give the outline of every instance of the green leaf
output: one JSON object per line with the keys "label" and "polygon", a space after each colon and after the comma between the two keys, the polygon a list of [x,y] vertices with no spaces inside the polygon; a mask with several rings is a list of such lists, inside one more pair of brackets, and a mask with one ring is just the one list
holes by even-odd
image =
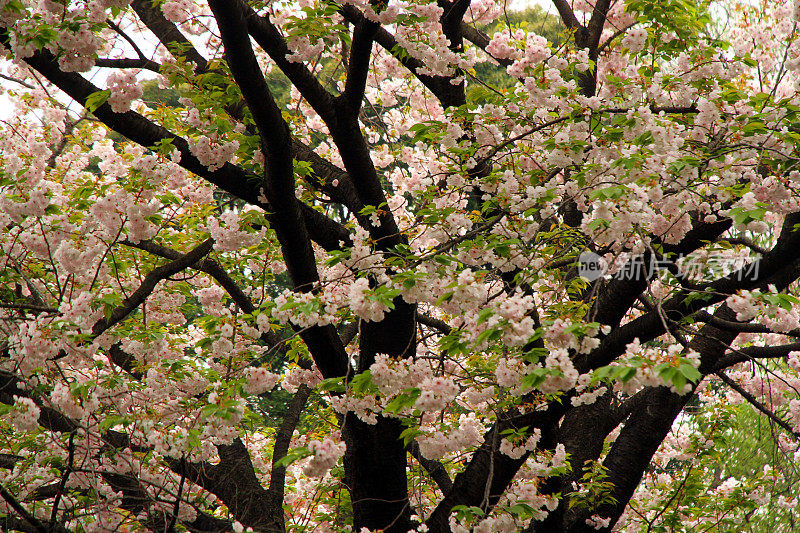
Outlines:
{"label": "green leaf", "polygon": [[400,437],[403,440],[404,446],[408,446],[412,440],[413,440],[419,435],[424,433],[416,427],[411,427],[406,429],[401,432]]}
{"label": "green leaf", "polygon": [[696,384],[702,377],[702,375],[699,370],[692,365],[688,363],[682,363],[678,368],[681,374],[688,380]]}
{"label": "green leaf", "polygon": [[461,520],[470,520],[476,517],[481,518],[485,516],[484,510],[477,506],[456,505],[452,507],[452,512],[456,514]]}
{"label": "green leaf", "polygon": [[275,462],[275,465],[279,467],[285,467],[289,465],[298,460],[311,456],[312,452],[306,447],[300,447],[289,450],[286,455]]}
{"label": "green leaf", "polygon": [[798,305],[800,302],[797,297],[787,294],[780,294],[765,294],[761,297],[769,303],[780,307],[788,311],[791,311],[794,305]]}
{"label": "green leaf", "polygon": [[349,384],[353,391],[358,394],[373,394],[379,391],[372,381],[371,376],[371,370],[367,370],[355,376],[350,380]]}
{"label": "green leaf", "polygon": [[637,369],[636,367],[621,367],[619,374],[619,379],[624,382],[626,382],[633,378],[636,375]]}
{"label": "green leaf", "polygon": [[542,384],[552,372],[550,369],[542,367],[535,367],[524,376],[521,381],[524,386],[530,388],[535,388]]}
{"label": "green leaf", "polygon": [[84,106],[88,111],[93,113],[97,109],[102,105],[105,104],[111,95],[111,90],[102,90],[90,94],[86,99]]}
{"label": "green leaf", "polygon": [[478,312],[478,318],[477,323],[478,325],[482,324],[487,321],[494,314],[494,310],[490,308],[485,308]]}
{"label": "green leaf", "polygon": [[344,377],[325,378],[320,384],[318,388],[322,391],[337,393],[343,393],[347,390],[344,384]]}
{"label": "green leaf", "polygon": [[387,405],[386,412],[396,414],[406,408],[412,407],[421,393],[420,388],[409,388],[406,389],[390,401]]}
{"label": "green leaf", "polygon": [[523,502],[519,502],[515,504],[506,508],[506,511],[514,515],[516,515],[522,518],[527,518],[538,513],[531,505]]}
{"label": "green leaf", "polygon": [[127,416],[117,415],[108,415],[100,420],[99,429],[103,432],[118,425],[126,426],[130,424],[130,420]]}

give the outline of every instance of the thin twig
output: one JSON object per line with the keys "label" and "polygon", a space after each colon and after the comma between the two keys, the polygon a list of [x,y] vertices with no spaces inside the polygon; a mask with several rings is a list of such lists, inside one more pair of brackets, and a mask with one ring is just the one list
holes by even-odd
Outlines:
{"label": "thin twig", "polygon": [[721,370],[715,373],[720,379],[733,389],[757,409],[764,414],[771,420],[798,439],[800,439],[800,433],[796,432],[790,424],[780,418],[774,413],[768,409],[753,396],[729,377]]}
{"label": "thin twig", "polygon": [[48,313],[60,313],[59,309],[51,307],[24,303],[10,303],[0,302],[0,308],[8,309],[27,310]]}
{"label": "thin twig", "polygon": [[17,501],[12,494],[8,492],[2,484],[0,484],[0,495],[8,504],[11,507],[26,521],[38,531],[42,533],[48,533],[48,529],[34,516]]}
{"label": "thin twig", "polygon": [[118,25],[110,19],[105,20],[109,26],[113,29],[126,41],[130,44],[141,60],[148,61],[148,59],[139,47],[136,42],[121,29],[119,25]]}
{"label": "thin twig", "polygon": [[186,472],[185,463],[186,465],[185,453],[181,458],[181,476],[180,481],[171,519],[166,531],[168,533],[173,533],[178,516],[182,493],[186,477]]}

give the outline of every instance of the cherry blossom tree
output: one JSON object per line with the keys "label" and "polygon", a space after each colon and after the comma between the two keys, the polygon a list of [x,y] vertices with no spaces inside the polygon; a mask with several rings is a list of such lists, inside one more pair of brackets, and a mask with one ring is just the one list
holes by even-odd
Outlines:
{"label": "cherry blossom tree", "polygon": [[549,42],[536,24],[512,21],[496,0],[301,0],[297,2],[228,0],[1,0],[0,37],[6,59],[1,87],[14,112],[3,121],[0,139],[0,525],[20,531],[571,531],[732,531],[797,523],[800,423],[800,214],[800,50],[797,2],[756,2],[727,8],[684,0],[553,0],[561,32]]}

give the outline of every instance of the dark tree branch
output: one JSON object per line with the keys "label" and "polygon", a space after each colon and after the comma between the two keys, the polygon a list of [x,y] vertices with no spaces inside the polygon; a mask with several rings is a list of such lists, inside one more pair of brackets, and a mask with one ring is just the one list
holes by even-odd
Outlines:
{"label": "dark tree branch", "polygon": [[266,159],[267,175],[265,182],[266,195],[275,212],[275,230],[282,247],[288,270],[296,287],[303,292],[310,290],[311,286],[319,280],[311,244],[297,204],[294,174],[290,148],[292,144],[289,128],[274,100],[251,47],[244,16],[238,6],[231,6],[230,2],[212,1],[209,4],[216,17],[225,49],[226,60],[250,110],[260,134]]}
{"label": "dark tree branch", "polygon": [[[559,493],[566,495],[572,491],[574,484],[579,483],[584,473],[584,466],[587,461],[594,461],[599,458],[603,450],[606,437],[618,425],[619,421],[611,407],[612,391],[608,390],[592,404],[577,406],[567,411],[557,430],[557,441],[564,444],[571,470],[563,475],[545,480],[540,489],[543,494]],[[560,499],[558,507],[542,521],[532,521],[525,533],[536,531],[555,531],[573,511],[569,504],[569,498],[564,497]]]}
{"label": "dark tree branch", "polygon": [[[149,68],[153,70],[152,65],[156,66],[155,72],[158,72],[159,65],[153,61],[149,60],[142,51],[134,39],[133,39],[118,25],[110,19],[106,19],[107,24],[131,46],[138,56],[139,61],[139,65],[132,67],[135,68]],[[106,61],[118,61],[116,60],[103,60]],[[132,68],[130,67],[118,67],[121,68]],[[131,60],[120,60],[126,62]]]}
{"label": "dark tree branch", "polygon": [[271,517],[277,510],[273,509],[269,495],[261,485],[257,477],[248,452],[242,441],[238,438],[230,445],[217,445],[220,462],[214,465],[206,463],[193,463],[173,459],[169,460],[170,468],[178,474],[184,475],[193,482],[219,497],[236,519],[244,525],[256,529],[268,526]]}
{"label": "dark tree branch", "polygon": [[[552,0],[563,22],[567,28],[574,31],[575,44],[580,48],[587,49],[590,59],[596,62],[598,55],[598,48],[611,0],[599,0],[595,3],[589,23],[585,27],[580,23],[567,0]],[[578,76],[579,85],[584,96],[594,96],[596,89],[596,67],[589,69]]]}
{"label": "dark tree branch", "polygon": [[[266,492],[257,480],[249,455],[243,444],[238,440],[229,446],[217,446],[221,461],[217,466],[206,463],[189,463],[179,460],[167,460],[169,467],[175,472],[191,480],[222,499],[237,519],[248,526],[257,527],[264,519],[258,515],[266,506]],[[43,404],[41,400],[27,388],[20,387],[20,380],[12,373],[0,370],[0,402],[10,405],[14,403],[14,396],[31,398],[40,410],[39,425],[49,431],[74,434],[79,425],[58,411]],[[103,473],[104,479],[116,490],[124,493],[122,507],[136,514],[142,511],[150,498],[137,479],[131,476],[111,473]],[[108,429],[101,437],[105,445],[118,449],[127,449],[140,453],[149,453],[153,450],[132,444],[127,434]],[[200,512],[197,519],[185,525],[195,531],[230,531],[230,523]],[[41,497],[57,496],[59,484],[53,484],[52,488],[45,490]],[[12,456],[2,456],[11,468],[19,458]]]}
{"label": "dark tree branch", "polygon": [[[647,277],[647,266],[649,262],[649,254],[645,254],[641,261],[634,263],[634,268],[631,276],[613,278],[604,284],[594,302],[588,316],[593,321],[616,327],[637,299],[649,285],[650,281]],[[685,255],[699,248],[706,242],[716,238],[729,228],[731,223],[728,219],[711,224],[703,223],[696,224],[677,245],[664,245],[664,252],[679,255]]]}
{"label": "dark tree branch", "polygon": [[[196,71],[201,72],[207,69],[208,62],[196,49],[177,27],[174,23],[165,18],[160,9],[153,7],[152,0],[133,0],[131,6],[150,31],[177,57],[182,57],[198,66]],[[180,50],[174,53],[173,50]]]}
{"label": "dark tree branch", "polygon": [[16,455],[2,453],[0,456],[0,468],[7,469],[13,469],[16,463],[24,457]]}
{"label": "dark tree branch", "polygon": [[4,79],[8,81],[11,81],[31,90],[35,90],[37,87],[28,83],[24,81],[13,77],[6,74],[0,73],[0,79]]}
{"label": "dark tree branch", "polygon": [[[92,337],[95,338],[126,317],[138,307],[152,292],[160,281],[179,272],[188,266],[186,257],[193,262],[194,256],[207,248],[204,254],[210,252],[210,246],[203,246],[209,242],[213,245],[211,238],[186,255],[179,254],[172,263],[155,268],[150,272],[137,290],[119,307],[114,309],[108,318],[101,319],[92,326]],[[113,361],[123,368],[133,373],[132,366],[133,358],[121,350],[119,344],[114,344],[109,353]],[[68,353],[63,349],[57,354],[56,359],[64,358]],[[50,312],[60,313],[57,309],[48,308]],[[0,304],[0,308],[7,306]]]}
{"label": "dark tree branch", "polygon": [[349,345],[353,340],[359,332],[359,320],[353,320],[353,321],[340,326],[339,328],[339,334],[342,341],[345,346]]}
{"label": "dark tree branch", "polygon": [[[319,281],[314,252],[295,192],[295,182],[291,151],[292,143],[289,129],[272,97],[251,47],[247,24],[241,3],[232,4],[218,0],[212,0],[209,4],[215,15],[225,49],[225,56],[234,78],[238,84],[261,135],[262,146],[265,153],[267,177],[264,181],[264,190],[272,208],[271,224],[280,243],[285,262],[295,290],[309,293]],[[349,370],[348,357],[334,327],[328,326],[305,329],[301,334],[324,377],[345,376]]]}
{"label": "dark tree branch", "polygon": [[577,29],[582,27],[567,0],[552,0],[565,26],[570,29]]}
{"label": "dark tree branch", "polygon": [[121,306],[113,309],[108,318],[101,319],[92,326],[92,335],[96,337],[126,318],[132,312],[138,308],[153,291],[159,282],[188,268],[210,252],[213,246],[213,239],[208,239],[181,257],[167,264],[155,268],[146,275],[141,285],[125,300]]}
{"label": "dark tree branch", "polygon": [[634,24],[633,24],[617,29],[610,37],[597,46],[597,56],[599,56],[605,49],[609,47],[612,42],[618,37],[624,34],[627,30],[631,28]]}
{"label": "dark tree branch", "polygon": [[443,13],[440,20],[444,34],[450,42],[449,46],[451,50],[458,52],[463,51],[463,28],[465,25],[463,19],[471,4],[471,0],[439,0],[438,5],[444,9]]}
{"label": "dark tree branch", "polygon": [[130,45],[134,50],[137,54],[138,58],[142,60],[147,60],[147,58],[138,45],[135,40],[130,37],[120,26],[110,19],[106,19],[107,24]]}
{"label": "dark tree branch", "polygon": [[715,373],[721,380],[740,395],[755,408],[796,438],[800,438],[800,432],[795,431],[790,424],[779,417],[773,412],[767,408],[752,395],[734,381],[721,370]]}
{"label": "dark tree branch", "polygon": [[[397,53],[401,48],[395,37],[383,27],[379,27],[374,38],[377,43],[387,51],[393,54],[398,61],[415,76],[427,88],[437,97],[444,107],[451,105],[461,105],[454,102],[449,102],[448,98],[449,92],[450,78],[439,76],[434,76],[421,72],[425,65],[420,61],[412,57],[407,53]],[[352,5],[347,4],[341,7],[341,12],[345,19],[354,25],[367,20],[362,13]]]}
{"label": "dark tree branch", "polygon": [[[387,201],[370,156],[369,148],[360,129],[357,117],[348,106],[338,105],[339,100],[333,98],[303,64],[288,61],[286,57],[290,52],[285,41],[268,16],[260,16],[249,6],[237,0],[243,12],[247,29],[256,41],[261,46],[296,87],[326,124],[338,149],[348,173],[353,179],[354,187],[361,204],[379,207]],[[379,225],[375,226],[366,219],[359,220],[370,232],[373,239],[379,242],[381,246],[393,246],[401,241],[398,228],[390,211],[384,209],[379,212]],[[354,81],[353,90],[360,87],[360,82]],[[355,62],[359,64],[368,59],[361,58]],[[237,50],[248,52],[249,41],[248,48],[237,48]],[[350,206],[358,202],[349,201]]]}
{"label": "dark tree branch", "polygon": [[[213,277],[222,286],[241,309],[246,313],[253,313],[256,309],[250,298],[216,261],[206,257],[200,259],[188,267],[190,268],[205,272]],[[180,259],[184,255],[180,252],[149,240],[140,241],[136,243],[127,240],[120,243],[173,261]]]}
{"label": "dark tree branch", "polygon": [[123,58],[100,58],[95,60],[95,65],[99,67],[110,68],[136,68],[149,70],[157,73],[160,72],[161,64],[154,61],[145,59]]}
{"label": "dark tree branch", "polygon": [[[64,488],[62,488],[60,482],[55,482],[50,484],[41,486],[32,491],[26,498],[27,501],[44,501],[58,496],[60,492],[64,491]],[[83,494],[88,493],[88,490],[80,489],[71,489],[69,490]]]}
{"label": "dark tree branch", "polygon": [[75,447],[74,444],[75,431],[69,434],[68,443],[68,453],[67,464],[58,483],[57,489],[51,512],[50,520],[53,524],[56,522],[58,515],[58,508],[66,486],[66,483],[72,471],[74,464]]}
{"label": "dark tree branch", "polygon": [[10,507],[14,509],[22,518],[26,522],[32,526],[34,530],[40,533],[49,533],[50,529],[46,527],[23,506],[4,486],[0,484],[0,495]]}
{"label": "dark tree branch", "polygon": [[[706,312],[702,311],[693,315],[693,318],[699,322],[709,323],[720,329],[724,329],[734,331],[741,333],[778,333],[763,325],[747,322],[729,321],[721,320]],[[800,329],[796,329],[788,332],[781,332],[779,334],[794,337],[800,337]]]}
{"label": "dark tree branch", "polygon": [[[190,266],[190,268],[207,273],[219,283],[244,313],[253,314],[257,309],[251,299],[217,262],[208,258],[204,258]],[[152,254],[172,260],[178,259],[182,254],[177,251],[150,241],[140,241],[138,244],[123,240],[122,244],[146,251]],[[270,330],[261,334],[261,340],[265,342],[272,350],[276,350],[283,354],[287,353],[288,349],[283,338],[274,331]],[[128,368],[131,357],[120,350],[116,343],[111,349],[112,360],[123,368],[130,371]],[[305,361],[301,366],[311,367],[310,361]],[[114,353],[115,348],[120,353]],[[125,356],[120,356],[121,352]]]}
{"label": "dark tree branch", "polygon": [[597,0],[594,7],[590,20],[586,28],[588,33],[586,37],[586,43],[582,45],[590,49],[590,57],[594,60],[597,56],[597,51],[605,24],[608,11],[611,4],[611,0]]}
{"label": "dark tree branch", "polygon": [[[188,531],[196,533],[226,533],[232,531],[232,521],[218,518],[208,513],[195,508],[196,518],[190,522],[179,520],[177,511],[181,502],[181,488],[180,484],[173,509],[169,512],[162,509],[157,509],[153,512],[153,499],[142,484],[140,479],[133,475],[108,472],[101,472],[102,477],[114,490],[123,494],[120,506],[124,510],[137,515],[143,512],[148,512],[149,517],[145,523],[148,530],[169,533],[171,527],[179,523],[185,527]],[[185,476],[181,476],[181,481],[185,482]],[[187,505],[189,500],[183,500]]]}
{"label": "dark tree branch", "polygon": [[743,245],[756,252],[762,255],[767,254],[768,250],[760,246],[755,243],[751,239],[744,237],[734,237],[722,239],[726,241],[731,244],[736,244]]}
{"label": "dark tree branch", "polygon": [[[359,197],[351,177],[347,172],[323,158],[309,147],[294,137],[292,143],[292,156],[296,159],[310,163],[313,173],[306,178],[319,190],[329,196],[332,200],[345,206],[357,219],[365,227],[367,218],[362,217],[360,213],[364,206]],[[334,185],[334,181],[338,181],[338,185]]]}
{"label": "dark tree branch", "polygon": [[[242,442],[237,439],[231,446],[217,446],[221,462],[216,465],[205,463],[188,463],[175,459],[168,459],[169,468],[191,480],[222,499],[236,518],[242,523],[255,528],[264,523],[267,506],[266,492],[257,480],[249,455]],[[49,431],[60,433],[73,433],[78,427],[77,423],[54,409],[44,405],[39,398],[26,389],[21,388],[18,377],[6,371],[0,371],[0,402],[13,405],[15,396],[31,398],[40,409],[39,425]],[[136,478],[126,475],[106,473],[104,477],[114,490],[126,492],[126,496],[123,500],[123,507],[138,514],[149,499]],[[126,434],[109,430],[101,436],[105,443],[115,449],[129,448],[133,451],[147,453],[153,451],[132,444]],[[198,526],[208,527],[215,531],[226,531],[225,522],[208,516],[199,516],[196,522]]]}
{"label": "dark tree branch", "polygon": [[342,96],[347,104],[353,116],[357,116],[363,100],[374,38],[379,27],[378,23],[367,19],[363,19],[354,25],[344,92]]}
{"label": "dark tree branch", "polygon": [[439,488],[443,495],[449,494],[453,487],[452,481],[444,466],[438,461],[426,458],[422,454],[417,440],[412,440],[407,448],[409,452],[428,473]]}
{"label": "dark tree branch", "polygon": [[[692,394],[679,395],[663,387],[644,389],[629,407],[630,413],[624,426],[604,462],[609,476],[608,480],[614,487],[612,495],[617,503],[603,506],[597,514],[612,518],[611,525],[619,518],[657,449],[669,431],[673,422]],[[764,267],[756,280],[746,280],[749,287],[764,287],[769,284],[774,284],[778,290],[783,290],[800,276],[797,245],[798,233],[794,228],[797,215],[789,215],[785,221],[778,241],[773,249],[762,258]],[[709,321],[694,337],[688,347],[701,354],[699,370],[704,376],[721,370],[724,353],[740,332],[718,328]],[[735,313],[726,305],[720,305],[712,317],[723,322],[735,321]],[[732,279],[724,278],[713,283],[719,290],[714,292],[724,297]],[[582,524],[589,511],[577,514],[572,524]],[[799,343],[782,347],[786,354],[789,346],[800,347]],[[692,307],[682,302],[683,307]],[[641,340],[653,337],[643,336]],[[674,306],[670,312],[678,310]]]}
{"label": "dark tree branch", "polygon": [[[0,530],[5,531],[20,531],[24,533],[40,533],[41,530],[22,518],[18,518],[14,516],[0,516]],[[45,524],[46,528],[45,531],[49,533],[71,533],[59,524]]]}
{"label": "dark tree branch", "polygon": [[[471,4],[471,0],[439,0],[438,4],[445,10],[440,18],[442,30],[449,42],[449,49],[456,53],[460,53],[464,51],[463,38],[464,17]],[[445,94],[445,99],[439,98],[443,108],[459,106],[466,104],[465,81],[463,80],[456,84],[451,83],[452,78],[448,76],[446,84],[442,84],[442,90]],[[455,72],[457,76],[464,73],[459,69]]]}
{"label": "dark tree branch", "polygon": [[[44,404],[39,396],[33,393],[27,385],[20,386],[21,379],[11,372],[0,370],[0,403],[11,405],[15,404],[14,396],[31,398],[40,410],[40,415],[37,422],[40,426],[48,431],[65,434],[74,432],[78,427],[77,423],[60,412]],[[129,448],[135,452],[146,452],[150,450],[132,443],[126,434],[112,430],[108,430],[100,436],[104,443],[114,448]]]}
{"label": "dark tree branch", "polygon": [[0,308],[4,309],[23,310],[35,311],[37,313],[47,313],[54,314],[61,312],[56,308],[47,306],[31,304],[27,303],[12,303],[0,302]]}
{"label": "dark tree branch", "polygon": [[742,348],[727,354],[720,358],[715,367],[717,371],[724,369],[739,363],[750,361],[756,359],[775,359],[788,357],[789,353],[793,351],[800,351],[800,342],[785,345],[771,346],[753,346]]}
{"label": "dark tree branch", "polygon": [[[791,214],[786,217],[780,236],[774,248],[753,264],[745,266],[741,269],[707,284],[705,288],[705,297],[692,299],[693,291],[681,291],[660,306],[667,320],[677,322],[709,306],[720,302],[738,290],[755,288],[772,282],[777,286],[786,286],[800,276],[800,232],[793,227],[800,222],[800,214]],[[603,339],[599,347],[588,354],[579,356],[576,360],[576,369],[582,373],[608,364],[625,350],[625,346],[638,337],[642,343],[664,333],[664,323],[659,313],[650,312],[615,329]]]}
{"label": "dark tree branch", "polygon": [[633,410],[603,463],[609,476],[606,480],[613,484],[612,495],[620,503],[607,505],[591,511],[583,510],[573,514],[571,523],[576,529],[570,529],[565,523],[565,531],[580,531],[579,524],[585,525],[585,520],[591,514],[597,514],[604,518],[611,518],[610,527],[614,524],[623,511],[641,479],[656,450],[668,433],[674,420],[692,395],[679,396],[662,387],[651,387],[644,390],[638,408]]}
{"label": "dark tree branch", "polygon": [[[174,533],[174,528],[176,524],[179,512],[180,504],[186,478],[186,475],[181,475],[178,490],[173,508],[172,517],[166,529],[166,533]],[[181,461],[185,463],[185,458],[182,458]]]}
{"label": "dark tree branch", "polygon": [[[695,114],[699,112],[698,108],[693,104],[689,106],[659,106],[652,104],[648,107],[654,114],[658,114],[662,112],[666,114]],[[626,114],[630,112],[631,108],[603,108],[597,112],[617,114]]]}
{"label": "dark tree branch", "polygon": [[452,329],[447,323],[442,320],[418,312],[416,315],[416,321],[419,323],[437,330],[441,333],[445,335],[449,334]]}
{"label": "dark tree branch", "polygon": [[[65,129],[58,144],[53,149],[50,157],[48,160],[48,168],[54,168],[56,164],[57,158],[61,155],[68,145],[70,135],[78,124],[83,121],[88,117],[88,112],[85,111],[81,116],[76,119],[66,118]],[[32,284],[26,280],[26,282],[30,288]],[[31,294],[38,294],[33,289]]]}
{"label": "dark tree branch", "polygon": [[[94,111],[95,116],[110,128],[144,147],[152,147],[166,139],[181,153],[180,165],[229,193],[253,205],[261,207],[267,211],[266,217],[271,223],[274,219],[271,206],[260,201],[262,179],[229,163],[214,171],[209,171],[191,152],[185,139],[179,137],[135,112],[115,113],[106,102]],[[43,75],[80,104],[85,105],[87,97],[100,90],[80,75],[61,71],[54,56],[46,50],[41,50],[25,60],[28,64]],[[328,250],[341,248],[340,242],[350,242],[350,235],[346,228],[305,204],[300,203],[300,208],[312,239]],[[0,28],[0,42],[7,45],[10,39],[7,28]]]}
{"label": "dark tree branch", "polygon": [[[138,478],[133,475],[96,471],[110,487],[123,495],[119,504],[121,509],[137,515],[152,510],[153,498],[147,492]],[[196,519],[189,523],[183,523],[190,531],[217,532],[230,531],[231,522],[220,520],[200,511]],[[29,494],[28,501],[44,501],[55,497],[53,508],[57,509],[59,500],[65,493],[65,486],[60,482],[39,487]],[[149,517],[145,523],[151,530],[168,532],[177,521],[177,506],[172,514],[148,513]],[[70,489],[70,492],[85,495],[89,493],[89,489]],[[181,490],[179,486],[178,498],[176,500],[176,507],[180,501]],[[53,517],[48,523],[53,524],[60,523]],[[64,476],[68,473],[70,469],[65,469]]]}
{"label": "dark tree branch", "polygon": [[246,28],[258,44],[270,57],[309,103],[316,113],[320,115],[327,124],[335,120],[333,97],[322,85],[303,63],[291,62],[286,59],[291,53],[285,40],[276,26],[271,22],[269,14],[262,16],[258,14],[246,3],[239,0],[235,0],[232,4],[236,5],[236,9],[243,11],[246,22]]}
{"label": "dark tree branch", "polygon": [[630,414],[643,405],[646,400],[646,391],[649,389],[643,389],[618,404],[616,407],[612,409],[612,415],[615,425],[617,425],[625,420]]}
{"label": "dark tree branch", "polygon": [[39,425],[48,430],[60,433],[69,433],[75,430],[77,426],[72,420],[54,409],[42,404],[41,399],[33,395],[28,391],[20,386],[20,380],[12,373],[0,370],[0,402],[12,406],[15,402],[13,397],[15,396],[31,398],[40,409],[40,415],[38,421]]}
{"label": "dark tree branch", "polygon": [[[500,418],[484,436],[483,444],[474,452],[469,464],[453,479],[453,488],[436,507],[426,522],[432,533],[450,532],[449,517],[455,505],[482,506],[487,513],[494,507],[528,457],[528,453],[517,459],[513,459],[498,450],[495,437],[508,429],[520,429],[527,426],[531,433],[535,427],[543,430],[538,448],[543,449],[550,449],[555,446],[555,425],[566,412],[568,401],[563,399],[562,403],[552,402],[545,411],[537,411],[521,414],[514,412],[503,413]],[[485,500],[488,486],[488,501]]]}
{"label": "dark tree branch", "polygon": [[268,497],[271,501],[270,508],[272,514],[269,517],[268,527],[270,531],[285,531],[285,524],[282,505],[284,500],[285,486],[286,466],[277,464],[279,460],[286,456],[291,442],[292,435],[299,421],[300,416],[313,389],[303,384],[298,389],[294,395],[275,436],[272,458],[272,465],[270,481],[267,491]]}
{"label": "dark tree branch", "polygon": [[[321,212],[302,202],[298,202],[301,213],[310,237],[313,241],[322,247],[325,251],[340,250],[344,247],[352,246],[352,237],[346,227],[340,223],[333,220]],[[274,217],[268,212],[267,221]]]}
{"label": "dark tree branch", "polygon": [[486,49],[491,40],[488,35],[463,21],[461,29],[463,37],[479,48],[502,66],[507,67],[513,64],[513,61],[507,58],[497,58],[488,53]]}
{"label": "dark tree branch", "polygon": [[[605,518],[611,518],[610,529],[622,513],[641,479],[654,454],[670,430],[675,419],[692,396],[691,392],[683,395],[675,393],[664,387],[648,387],[633,397],[637,399],[629,406],[630,412],[626,422],[603,463],[607,470],[609,482],[613,488],[611,495],[616,502],[603,505],[598,509],[582,509],[571,512],[565,525],[566,531],[578,531],[579,526],[584,526],[586,518],[593,513]],[[733,341],[738,333],[719,330],[707,323],[689,345],[701,355],[701,368],[721,356],[727,344]],[[719,319],[728,320],[734,314],[728,307],[723,305],[714,313]]]}

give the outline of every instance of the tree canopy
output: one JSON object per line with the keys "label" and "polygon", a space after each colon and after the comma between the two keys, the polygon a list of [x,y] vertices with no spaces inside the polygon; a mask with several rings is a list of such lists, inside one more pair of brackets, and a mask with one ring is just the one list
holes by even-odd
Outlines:
{"label": "tree canopy", "polygon": [[56,0],[0,0],[0,43],[6,58],[0,83],[12,110],[0,126],[0,528],[28,532],[172,531],[367,532],[791,531],[797,528],[800,451],[800,55],[798,2],[699,3],[686,0],[553,0],[553,16],[537,8],[518,14],[496,0]]}

